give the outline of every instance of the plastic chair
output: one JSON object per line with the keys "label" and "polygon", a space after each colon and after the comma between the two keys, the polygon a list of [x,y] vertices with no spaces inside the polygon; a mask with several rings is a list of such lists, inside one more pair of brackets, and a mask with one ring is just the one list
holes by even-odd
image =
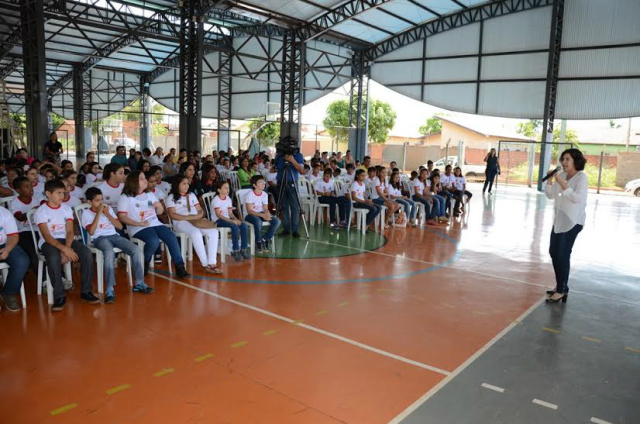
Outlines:
{"label": "plastic chair", "polygon": [[304,183],[306,186],[308,194],[308,201],[311,207],[311,211],[310,224],[314,225],[317,217],[319,223],[324,223],[324,208],[328,211],[330,210],[330,205],[326,204],[319,203],[319,196],[318,196],[314,186],[310,181],[306,180]]}
{"label": "plastic chair", "polygon": [[[378,215],[375,220],[375,227],[376,231],[380,230],[381,228],[384,229],[385,219],[386,212],[388,208],[386,206],[382,205],[376,205],[381,207],[381,211]],[[373,198],[372,194],[375,187],[371,187],[367,188],[367,194],[370,200],[374,199]]]}
{"label": "plastic chair", "polygon": [[[82,241],[96,257],[96,265],[97,269],[96,271],[98,286],[98,293],[104,293],[104,255],[102,251],[94,246],[90,236],[83,225],[82,216],[83,211],[90,208],[90,204],[81,204],[73,208],[80,227]],[[125,257],[128,280],[130,286],[133,287],[132,272],[131,256],[124,255]],[[122,250],[118,248],[114,248],[114,252],[117,254],[124,254]]]}
{"label": "plastic chair", "polygon": [[346,197],[351,201],[352,205],[350,209],[350,214],[348,218],[348,231],[350,231],[352,218],[355,213],[356,215],[356,228],[361,230],[362,234],[365,234],[367,228],[366,221],[366,217],[369,212],[368,210],[356,208],[353,206],[355,203],[352,199],[350,191],[348,187],[346,189]]}
{"label": "plastic chair", "polygon": [[[2,280],[3,284],[5,284],[8,277],[8,275],[10,267],[7,263],[1,261],[0,266],[0,272],[2,276]],[[23,309],[27,307],[25,289],[24,284],[24,280],[21,284],[20,291],[21,300]]]}
{"label": "plastic chair", "polygon": [[[226,263],[226,257],[229,253],[227,241],[231,234],[231,229],[228,228],[216,227],[219,233],[219,250],[221,258],[221,263]],[[213,209],[212,204],[213,200],[217,195],[212,192],[203,194],[202,199],[204,203],[205,207],[205,212],[207,219],[216,222],[217,218]]]}
{"label": "plastic chair", "polygon": [[[241,219],[247,224],[249,233],[249,240],[251,252],[252,255],[255,255],[255,245],[256,241],[255,236],[255,231],[253,226],[250,222],[244,221],[248,213],[247,211],[245,199],[247,193],[251,191],[251,189],[242,189],[236,192],[237,203],[240,207]],[[273,252],[275,253],[275,243],[269,243]],[[263,227],[271,224],[268,222],[263,222]]]}
{"label": "plastic chair", "polygon": [[[32,236],[33,242],[37,252],[38,258],[37,281],[37,294],[41,296],[43,284],[46,284],[48,304],[52,305],[54,303],[53,292],[53,287],[47,273],[45,273],[46,260],[39,247],[33,222],[33,216],[36,212],[38,208],[34,208],[27,213],[27,221],[29,222],[30,230]],[[69,262],[64,265],[64,269],[67,280],[72,281],[72,272],[71,263]]]}
{"label": "plastic chair", "polygon": [[14,196],[7,196],[5,197],[0,197],[0,206],[4,207],[8,209],[8,206],[11,201],[16,197]]}

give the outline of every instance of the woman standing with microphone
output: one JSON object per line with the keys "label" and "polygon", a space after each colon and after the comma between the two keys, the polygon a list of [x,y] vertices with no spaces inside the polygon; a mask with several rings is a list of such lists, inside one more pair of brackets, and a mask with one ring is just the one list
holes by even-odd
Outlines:
{"label": "woman standing with microphone", "polygon": [[492,194],[492,189],[495,177],[500,174],[500,168],[499,159],[496,152],[496,148],[491,148],[490,152],[485,156],[484,161],[486,165],[485,173],[486,177],[483,188],[483,196],[487,189],[487,184],[489,187],[489,194]]}
{"label": "woman standing with microphone", "polygon": [[570,257],[575,240],[585,224],[586,215],[585,211],[588,191],[588,177],[583,171],[587,160],[578,149],[573,148],[564,151],[559,159],[562,167],[562,172],[550,171],[551,176],[547,181],[545,192],[547,198],[555,200],[555,217],[551,235],[549,252],[552,260],[556,278],[556,288],[547,292],[550,296],[546,301],[550,303],[567,302],[569,289],[568,283],[570,268]]}

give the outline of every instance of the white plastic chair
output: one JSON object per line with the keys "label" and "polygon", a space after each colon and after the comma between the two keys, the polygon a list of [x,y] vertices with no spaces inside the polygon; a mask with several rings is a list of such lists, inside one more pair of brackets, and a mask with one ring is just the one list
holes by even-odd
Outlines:
{"label": "white plastic chair", "polygon": [[[90,204],[81,204],[73,208],[80,227],[81,237],[82,241],[96,257],[96,265],[97,269],[96,271],[98,287],[98,293],[104,293],[104,255],[101,250],[93,246],[92,239],[83,225],[82,217],[83,211],[90,208]],[[133,287],[132,272],[132,265],[130,256],[125,254],[126,266],[129,285]],[[114,248],[114,252],[117,254],[125,253],[120,248]]]}
{"label": "white plastic chair", "polygon": [[319,197],[315,189],[315,186],[309,181],[307,180],[303,182],[306,186],[308,194],[308,201],[310,205],[311,211],[310,224],[314,225],[317,219],[317,223],[324,223],[324,208],[328,211],[330,210],[330,204],[323,204],[319,202]]}
{"label": "white plastic chair", "polygon": [[[2,262],[1,264],[0,262],[0,272],[2,276],[2,280],[3,284],[6,284],[10,267],[6,262]],[[20,293],[22,305],[23,309],[27,307],[25,290],[24,284],[24,281],[22,281],[20,289]]]}
{"label": "white plastic chair", "polygon": [[[48,275],[45,271],[45,267],[46,263],[44,255],[41,253],[36,236],[36,230],[33,223],[33,216],[36,212],[38,208],[34,208],[27,213],[27,220],[29,223],[30,229],[32,236],[33,242],[37,252],[38,258],[37,281],[37,294],[41,296],[43,284],[46,284],[48,304],[52,305],[54,303],[53,292],[53,287]],[[64,265],[64,269],[67,280],[72,281],[72,272],[71,263],[69,262]]]}
{"label": "white plastic chair", "polygon": [[4,207],[8,209],[8,206],[11,201],[16,197],[14,196],[7,196],[5,197],[0,197],[0,206]]}
{"label": "white plastic chair", "polygon": [[[375,228],[378,232],[381,228],[384,229],[385,219],[387,208],[387,207],[383,205],[379,205],[375,204],[381,207],[381,211],[378,215],[375,220]],[[373,198],[373,191],[376,187],[371,187],[367,188],[367,194],[370,200],[374,199]]]}
{"label": "white plastic chair", "polygon": [[[256,241],[255,236],[255,231],[253,225],[249,222],[245,220],[248,213],[246,206],[246,196],[252,189],[241,189],[236,192],[236,197],[237,203],[240,207],[240,211],[242,220],[247,224],[249,233],[250,244],[251,254],[255,256],[255,245]],[[271,249],[275,254],[275,243],[274,242],[270,243]],[[267,220],[266,222],[263,222],[263,227],[271,225]]]}
{"label": "white plastic chair", "polygon": [[[226,263],[226,256],[229,254],[227,241],[231,234],[231,229],[227,228],[220,227],[216,227],[219,233],[219,250],[221,258],[221,263]],[[205,206],[205,213],[207,218],[213,222],[217,221],[212,205],[213,200],[216,196],[216,194],[212,192],[202,194],[202,200]]]}
{"label": "white plastic chair", "polygon": [[352,205],[350,209],[350,214],[347,221],[348,225],[348,231],[350,231],[352,218],[355,213],[356,217],[356,228],[361,230],[362,234],[365,234],[367,228],[366,221],[366,217],[369,211],[365,209],[355,208],[354,206],[355,202],[352,200],[351,193],[347,185],[345,194],[347,198],[351,201]]}
{"label": "white plastic chair", "polygon": [[[417,208],[418,225],[423,225],[426,220],[426,211],[425,206],[423,203],[415,201]],[[402,181],[404,190],[409,192],[412,199],[413,199],[414,190],[409,179]]]}

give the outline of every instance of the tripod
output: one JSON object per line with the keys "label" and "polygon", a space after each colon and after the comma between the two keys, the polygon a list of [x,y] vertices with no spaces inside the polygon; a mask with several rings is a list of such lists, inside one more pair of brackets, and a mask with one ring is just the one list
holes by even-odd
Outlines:
{"label": "tripod", "polygon": [[280,183],[277,202],[276,207],[276,216],[280,215],[282,208],[282,202],[285,189],[286,190],[291,190],[288,188],[290,181],[290,179],[293,180],[293,187],[295,191],[295,196],[293,196],[298,207],[299,213],[301,213],[302,221],[305,232],[306,238],[309,239],[309,234],[304,213],[302,213],[302,207],[300,201],[300,197],[298,188],[294,178],[291,174],[291,164],[287,162],[284,170],[282,180]]}

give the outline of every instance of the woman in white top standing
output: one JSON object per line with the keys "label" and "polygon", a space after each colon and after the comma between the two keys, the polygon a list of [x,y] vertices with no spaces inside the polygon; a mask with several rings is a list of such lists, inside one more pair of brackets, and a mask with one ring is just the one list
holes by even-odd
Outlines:
{"label": "woman in white top standing", "polygon": [[563,152],[560,158],[563,171],[548,179],[545,188],[547,198],[555,200],[555,217],[551,236],[549,252],[551,256],[556,278],[556,288],[547,292],[550,296],[547,303],[567,302],[569,289],[568,283],[570,268],[570,257],[575,240],[585,224],[586,215],[585,211],[588,191],[588,176],[583,172],[586,162],[584,155],[577,149],[568,149]]}

